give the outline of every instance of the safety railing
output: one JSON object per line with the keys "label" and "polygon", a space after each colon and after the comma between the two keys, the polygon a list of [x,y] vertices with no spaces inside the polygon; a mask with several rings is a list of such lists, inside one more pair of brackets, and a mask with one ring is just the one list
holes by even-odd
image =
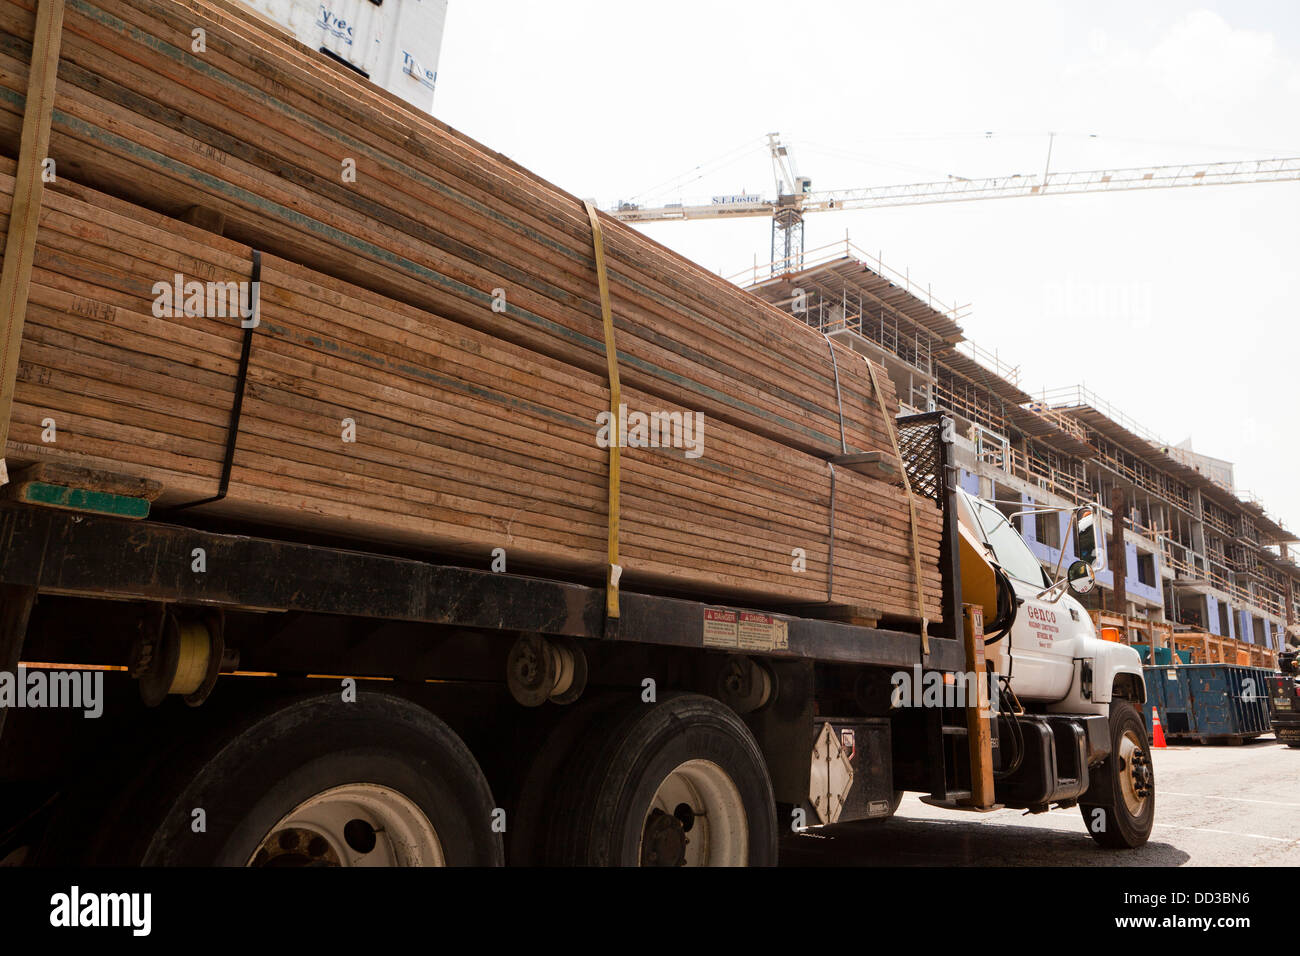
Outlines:
{"label": "safety railing", "polygon": [[846,257],[857,259],[877,274],[922,301],[933,310],[955,321],[965,317],[970,308],[969,304],[957,306],[947,304],[934,296],[928,283],[923,286],[910,278],[910,267],[900,271],[885,264],[881,254],[873,254],[857,246],[846,235],[844,239],[763,264],[755,261],[752,267],[724,277],[728,281],[740,285],[755,285],[773,276],[791,271],[802,271]]}
{"label": "safety railing", "polygon": [[932,386],[936,403],[940,408],[944,408],[1000,434],[1005,435],[1010,431],[1006,420],[989,405],[983,405],[977,400],[972,398],[967,394],[959,394],[939,379]]}
{"label": "safety railing", "polygon": [[997,350],[990,351],[967,339],[956,344],[955,349],[1006,381],[1018,387],[1021,376],[1020,365],[1011,365],[1001,358]]}
{"label": "safety railing", "polygon": [[1086,481],[1070,473],[1054,468],[1038,459],[1014,448],[1010,448],[1003,469],[1021,479],[1032,483],[1050,493],[1081,503],[1089,499],[1089,490]]}

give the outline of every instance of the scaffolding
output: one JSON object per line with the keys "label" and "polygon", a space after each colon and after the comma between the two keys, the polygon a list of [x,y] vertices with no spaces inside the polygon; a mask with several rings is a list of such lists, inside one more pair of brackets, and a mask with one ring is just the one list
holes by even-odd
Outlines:
{"label": "scaffolding", "polygon": [[931,333],[914,326],[882,302],[872,300],[860,291],[843,288],[837,293],[823,289],[805,290],[806,299],[800,317],[811,327],[828,334],[851,330],[926,376],[931,374],[935,338]]}
{"label": "scaffolding", "polygon": [[1029,395],[1020,389],[1021,370],[998,354],[967,340],[957,320],[966,317],[967,306],[952,307],[933,297],[932,291],[846,239],[808,252],[799,271],[776,274],[757,263],[742,276],[754,280],[747,289],[823,332],[858,335],[892,361],[900,400],[906,405],[945,410],[965,424],[978,461],[991,472],[1009,475],[1064,501],[1105,506],[1114,487],[1128,489],[1131,507],[1123,517],[1125,530],[1147,545],[1156,562],[1147,566],[1146,583],[1159,587],[1163,580],[1182,588],[1218,593],[1232,607],[1278,622],[1286,617],[1288,590],[1294,607],[1300,606],[1300,568],[1294,559],[1265,550],[1265,544],[1289,539],[1281,525],[1269,519],[1255,496],[1232,488],[1230,465],[1170,444],[1113,404],[1082,385]]}

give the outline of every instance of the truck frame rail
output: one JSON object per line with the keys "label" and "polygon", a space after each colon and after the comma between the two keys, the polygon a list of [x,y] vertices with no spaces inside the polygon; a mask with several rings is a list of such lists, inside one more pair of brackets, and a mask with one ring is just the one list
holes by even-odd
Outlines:
{"label": "truck frame rail", "polygon": [[[186,526],[66,512],[37,506],[0,503],[0,585],[71,597],[121,599],[244,610],[308,612],[501,631],[526,631],[555,636],[706,648],[705,627],[707,612],[750,613],[769,619],[786,639],[761,647],[735,646],[775,657],[905,667],[924,662],[931,669],[959,669],[965,661],[959,641],[931,637],[929,656],[923,659],[918,634],[632,592],[621,594],[622,613],[616,629],[606,628],[604,589],[564,581],[481,570],[343,548],[200,530]],[[208,571],[196,574],[190,563],[196,548],[203,550]]]}

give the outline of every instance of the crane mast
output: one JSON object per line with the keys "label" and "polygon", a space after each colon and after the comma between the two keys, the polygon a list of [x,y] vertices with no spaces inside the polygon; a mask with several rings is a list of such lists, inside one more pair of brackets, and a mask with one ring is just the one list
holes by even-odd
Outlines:
{"label": "crane mast", "polygon": [[780,143],[779,133],[769,133],[768,140],[778,197],[771,207],[772,224],[771,237],[771,261],[792,261],[792,256],[801,260],[804,247],[803,222],[804,204],[811,187],[811,178],[797,176],[793,159],[787,146]]}

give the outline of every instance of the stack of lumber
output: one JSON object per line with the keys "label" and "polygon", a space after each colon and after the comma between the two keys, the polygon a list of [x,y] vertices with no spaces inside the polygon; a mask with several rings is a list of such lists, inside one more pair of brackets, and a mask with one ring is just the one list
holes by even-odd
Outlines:
{"label": "stack of lumber", "polygon": [[[298,45],[251,18],[222,13],[216,4],[162,0],[67,0],[50,148],[62,175],[174,215],[198,204],[226,216],[226,235],[591,371],[603,373],[605,361],[589,222],[581,202],[431,123],[354,78],[340,76]],[[840,447],[835,371],[825,339],[627,227],[606,223],[611,289],[623,383],[810,452],[834,454]],[[0,98],[0,137],[14,150],[20,124],[35,0],[0,1],[0,28],[12,35],[0,53],[0,83],[10,96]],[[861,359],[839,362],[848,443],[860,450],[885,450],[887,442]],[[206,52],[191,53],[193,29],[205,29]],[[506,291],[506,312],[490,309],[495,288]],[[355,181],[345,181],[345,162],[355,163]]]}
{"label": "stack of lumber", "polygon": [[[222,470],[243,334],[237,318],[157,314],[155,284],[177,275],[210,283],[248,280],[255,248],[262,253],[260,325],[255,329],[228,496],[207,509],[232,516],[479,557],[505,547],[512,565],[599,575],[605,562],[609,452],[595,443],[597,415],[610,405],[590,221],[579,201],[335,68],[268,27],[218,2],[67,0],[50,147],[59,175],[44,194],[8,451],[10,462],[60,460],[158,481],[162,508],[214,494]],[[621,559],[625,586],[654,585],[754,600],[854,604],[913,618],[917,612],[906,494],[840,468],[835,472],[833,545],[831,456],[848,452],[890,449],[886,421],[898,408],[887,376],[879,372],[883,403],[876,401],[865,360],[634,232],[608,219],[604,225],[623,400],[631,410],[704,413],[701,455],[688,458],[680,448],[627,448],[622,453]],[[0,0],[0,153],[18,153],[34,14],[32,0]],[[927,617],[939,620],[938,512],[927,502],[917,506]],[[224,236],[176,220],[195,206],[224,219]],[[0,161],[5,226],[14,188],[14,162]],[[206,52],[191,54],[191,30],[206,32]],[[57,442],[42,441],[45,419],[58,422]],[[355,423],[355,442],[342,437],[345,418]],[[795,548],[806,554],[806,570],[795,571]],[[355,160],[355,182],[340,174]]]}

